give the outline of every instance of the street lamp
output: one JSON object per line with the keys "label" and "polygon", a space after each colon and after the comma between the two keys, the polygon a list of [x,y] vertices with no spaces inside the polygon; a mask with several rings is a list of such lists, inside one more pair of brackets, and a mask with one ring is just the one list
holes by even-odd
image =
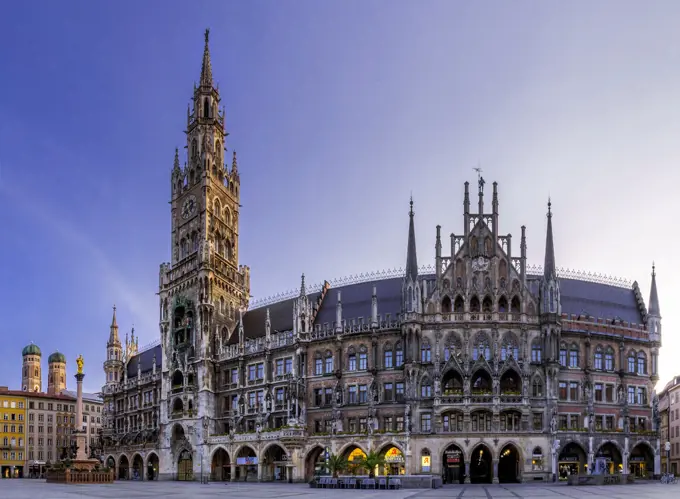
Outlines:
{"label": "street lamp", "polygon": [[665,447],[667,458],[667,474],[671,473],[670,472],[670,455],[671,445],[670,441],[668,441],[665,443]]}

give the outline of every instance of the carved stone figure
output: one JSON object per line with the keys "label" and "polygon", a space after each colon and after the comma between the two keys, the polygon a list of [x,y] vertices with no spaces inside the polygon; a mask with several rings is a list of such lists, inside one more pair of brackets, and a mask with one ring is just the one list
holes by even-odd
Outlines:
{"label": "carved stone figure", "polygon": [[556,433],[557,429],[557,419],[555,414],[553,413],[551,417],[550,425],[550,429],[551,433]]}

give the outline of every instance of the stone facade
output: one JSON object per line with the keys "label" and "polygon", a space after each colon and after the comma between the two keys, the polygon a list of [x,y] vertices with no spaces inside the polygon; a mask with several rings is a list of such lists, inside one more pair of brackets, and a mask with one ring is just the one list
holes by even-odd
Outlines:
{"label": "stone facade", "polygon": [[[405,474],[434,473],[448,482],[504,482],[546,480],[608,467],[610,471],[643,476],[659,473],[658,402],[652,395],[657,376],[661,326],[654,271],[648,311],[637,284],[557,270],[553,240],[552,214],[548,205],[544,268],[527,266],[525,226],[521,228],[520,255],[513,254],[512,236],[500,234],[498,188],[493,184],[490,210],[484,208],[484,179],[478,177],[478,211],[471,210],[469,183],[464,184],[463,233],[450,235],[450,254],[444,257],[440,226],[436,230],[434,265],[423,269],[417,264],[413,201],[410,212],[404,272],[362,276],[351,281],[308,286],[303,275],[298,293],[257,304],[249,301],[250,269],[238,262],[239,172],[234,152],[231,168],[224,166],[225,120],[213,81],[207,33],[201,75],[187,118],[187,162],[182,168],[177,150],[171,174],[172,260],[159,268],[160,345],[153,348],[154,358],[146,370],[142,352],[123,352],[112,325],[106,363],[111,463],[157,460],[161,479],[193,480],[208,476],[214,480],[309,480],[329,452],[353,458],[371,450],[384,455],[387,462],[377,472]],[[146,407],[125,400],[141,400],[145,391],[152,394]],[[133,448],[129,446],[141,435],[149,435]]]}
{"label": "stone facade", "polygon": [[661,458],[661,466],[662,472],[671,472],[677,476],[680,471],[680,376],[676,376],[669,382],[666,385],[659,395],[660,402],[659,406],[661,414],[661,432],[660,436],[662,457]]}

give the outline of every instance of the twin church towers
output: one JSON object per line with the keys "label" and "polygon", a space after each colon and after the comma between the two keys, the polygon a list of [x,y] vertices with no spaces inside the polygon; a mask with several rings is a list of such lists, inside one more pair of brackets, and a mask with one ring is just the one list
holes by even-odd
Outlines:
{"label": "twin church towers", "polygon": [[[23,363],[22,370],[22,391],[42,393],[42,353],[39,347],[35,344],[31,343],[22,350]],[[47,393],[51,395],[57,394],[66,389],[66,360],[65,355],[57,351],[48,356],[48,388]]]}

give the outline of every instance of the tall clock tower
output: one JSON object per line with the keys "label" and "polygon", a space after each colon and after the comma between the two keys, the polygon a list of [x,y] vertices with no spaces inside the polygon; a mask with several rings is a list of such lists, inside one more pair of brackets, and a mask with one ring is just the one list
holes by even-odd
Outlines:
{"label": "tall clock tower", "polygon": [[209,44],[209,32],[207,29],[199,84],[194,86],[193,99],[187,111],[186,140],[187,157],[184,166],[180,166],[180,153],[176,150],[171,176],[171,262],[161,264],[159,286],[163,381],[161,400],[162,447],[169,451],[172,458],[166,460],[168,473],[182,473],[177,464],[180,456],[194,455],[193,464],[183,458],[183,466],[200,470],[198,455],[207,435],[214,430],[216,365],[223,347],[235,329],[240,310],[248,307],[250,281],[249,268],[238,263],[238,243],[240,180],[235,151],[231,155],[231,168],[225,164],[226,145],[225,112],[219,108],[220,100],[219,92],[213,83]]}

